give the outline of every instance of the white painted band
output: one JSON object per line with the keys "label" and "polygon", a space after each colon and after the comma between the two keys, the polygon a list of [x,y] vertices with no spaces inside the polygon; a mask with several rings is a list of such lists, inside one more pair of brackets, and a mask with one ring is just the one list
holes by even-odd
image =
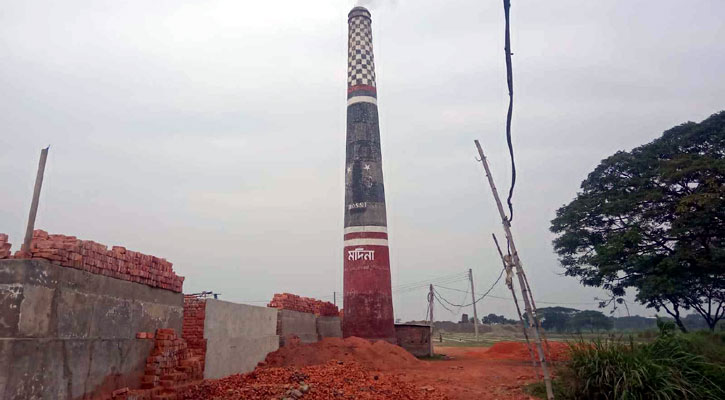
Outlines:
{"label": "white painted band", "polygon": [[362,102],[366,102],[376,104],[377,106],[377,100],[375,97],[369,96],[355,96],[349,99],[348,98],[347,104],[348,106],[354,104]]}
{"label": "white painted band", "polygon": [[354,233],[367,232],[378,232],[387,233],[387,227],[383,226],[355,226],[351,227],[348,227],[344,228],[344,234]]}
{"label": "white painted band", "polygon": [[349,239],[344,241],[344,247],[353,246],[363,246],[367,245],[382,246],[388,246],[388,239],[360,238],[358,239]]}

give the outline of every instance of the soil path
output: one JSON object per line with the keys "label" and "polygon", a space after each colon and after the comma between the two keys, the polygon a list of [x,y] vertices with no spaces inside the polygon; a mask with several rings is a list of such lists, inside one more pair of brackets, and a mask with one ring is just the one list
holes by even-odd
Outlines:
{"label": "soil path", "polygon": [[522,391],[521,387],[536,380],[531,362],[514,360],[498,359],[492,359],[484,354],[489,348],[481,347],[436,347],[436,354],[444,354],[452,359],[425,361],[423,365],[385,372],[389,374],[395,374],[400,380],[422,387],[429,387],[446,395],[452,400],[484,399],[533,399]]}

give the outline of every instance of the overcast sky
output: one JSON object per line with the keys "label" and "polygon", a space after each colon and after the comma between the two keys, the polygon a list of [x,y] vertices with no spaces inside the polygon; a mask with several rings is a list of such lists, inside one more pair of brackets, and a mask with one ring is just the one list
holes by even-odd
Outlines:
{"label": "overcast sky", "polygon": [[[36,227],[168,258],[185,278],[184,292],[221,291],[222,299],[263,305],[276,291],[332,299],[333,291],[341,292],[346,104],[347,13],[355,2],[342,0],[276,1],[98,1],[3,1],[0,16],[0,229],[9,234],[15,251],[22,242],[40,147],[51,146]],[[562,303],[576,308],[594,308],[598,290],[582,287],[575,278],[564,277],[552,249],[549,226],[556,209],[574,198],[581,182],[603,157],[648,142],[678,123],[701,120],[725,107],[725,3],[721,0],[550,0],[514,0],[511,13],[516,98],[513,133],[519,175],[515,195],[514,234],[539,306]],[[363,1],[372,11],[393,285],[421,282],[473,269],[477,292],[489,288],[501,267],[490,233],[502,234],[500,221],[472,140],[481,139],[500,189],[505,192],[511,179],[504,129],[507,100],[503,46],[503,14],[501,0]],[[394,292],[396,317],[406,320],[424,318],[427,287]],[[479,316],[494,312],[515,315],[506,287],[499,284],[479,306]],[[465,293],[439,289],[453,303],[463,302]],[[437,319],[458,319],[458,308],[451,313],[438,308]],[[443,286],[466,291],[468,282],[461,280]],[[630,305],[631,312],[651,316],[655,311]]]}

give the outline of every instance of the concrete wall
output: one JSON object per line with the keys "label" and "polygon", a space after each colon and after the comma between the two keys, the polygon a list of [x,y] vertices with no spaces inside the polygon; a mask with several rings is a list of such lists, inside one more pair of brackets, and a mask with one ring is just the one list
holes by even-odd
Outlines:
{"label": "concrete wall", "polygon": [[321,316],[316,319],[317,334],[320,339],[328,337],[333,337],[342,338],[341,320],[340,317],[327,317]]}
{"label": "concrete wall", "polygon": [[0,399],[74,399],[89,394],[126,386],[137,387],[145,366],[145,360],[153,346],[153,341],[134,339],[137,332],[166,328],[181,330],[183,310],[183,294],[54,265],[44,260],[0,260]]}
{"label": "concrete wall", "polygon": [[432,356],[433,354],[431,339],[431,331],[430,326],[424,325],[402,324],[396,324],[395,328],[398,345],[418,357]]}
{"label": "concrete wall", "polygon": [[318,341],[317,322],[317,318],[314,314],[281,309],[278,312],[277,333],[280,337],[280,346],[284,346],[289,339],[294,336],[298,337],[302,343],[313,343]]}
{"label": "concrete wall", "polygon": [[211,299],[206,299],[206,306],[204,328],[204,337],[207,342],[204,377],[208,379],[215,379],[238,373],[242,373],[252,371],[260,361],[264,360],[267,354],[277,350],[279,346],[279,338],[276,334],[277,322],[277,310],[268,308],[233,303]]}

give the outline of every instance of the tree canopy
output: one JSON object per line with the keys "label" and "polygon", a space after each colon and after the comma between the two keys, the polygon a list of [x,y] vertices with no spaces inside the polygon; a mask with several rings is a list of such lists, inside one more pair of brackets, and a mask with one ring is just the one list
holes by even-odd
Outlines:
{"label": "tree canopy", "polygon": [[629,152],[620,151],[602,161],[581,184],[581,190],[573,201],[558,210],[550,228],[557,236],[553,244],[567,275],[577,277],[584,285],[601,287],[609,291],[613,300],[620,300],[628,288],[636,289],[638,301],[646,306],[665,311],[673,317],[680,328],[686,330],[681,318],[683,310],[694,310],[703,317],[712,330],[725,313],[725,112],[720,112],[699,123],[688,122],[668,130],[659,138]]}

